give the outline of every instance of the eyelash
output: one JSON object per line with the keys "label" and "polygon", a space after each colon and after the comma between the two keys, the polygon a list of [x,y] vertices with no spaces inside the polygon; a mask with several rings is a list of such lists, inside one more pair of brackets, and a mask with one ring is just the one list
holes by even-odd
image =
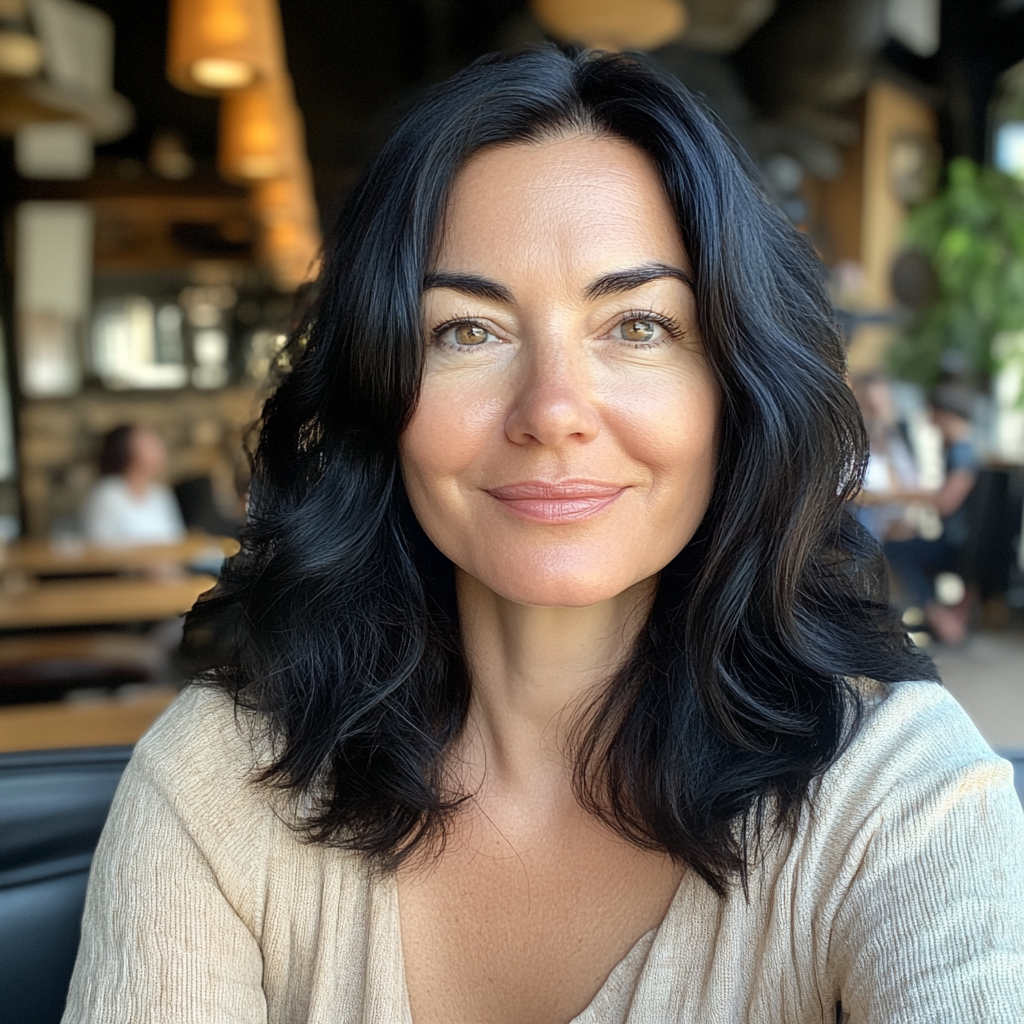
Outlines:
{"label": "eyelash", "polygon": [[[648,310],[630,310],[616,322],[616,326],[620,326],[625,323],[640,320],[656,323],[662,327],[673,341],[678,340],[683,337],[685,333],[674,318]],[[648,349],[657,347],[664,342],[632,342],[634,349]]]}
{"label": "eyelash", "polygon": [[470,351],[476,346],[463,346],[445,343],[441,340],[443,335],[453,328],[463,325],[477,326],[491,333],[486,326],[477,319],[466,317],[464,318],[457,318],[443,322],[432,329],[430,333],[432,344],[452,350]]}
{"label": "eyelash", "polygon": [[[621,316],[614,327],[633,321],[644,320],[656,323],[662,327],[673,341],[683,337],[685,332],[681,330],[676,320],[668,316],[649,310],[641,310],[631,309]],[[472,350],[473,346],[462,346],[443,343],[441,340],[444,334],[453,328],[463,325],[478,326],[492,334],[485,325],[475,318],[456,318],[444,322],[434,327],[430,333],[433,344],[460,351]],[[631,346],[636,349],[648,349],[657,347],[664,342],[634,342]],[[630,344],[623,339],[622,344]]]}

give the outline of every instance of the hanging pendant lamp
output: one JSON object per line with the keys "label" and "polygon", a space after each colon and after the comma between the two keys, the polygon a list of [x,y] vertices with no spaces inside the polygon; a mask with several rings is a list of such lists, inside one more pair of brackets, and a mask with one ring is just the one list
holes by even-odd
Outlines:
{"label": "hanging pendant lamp", "polygon": [[581,43],[588,47],[613,51],[656,49],[681,35],[686,26],[687,12],[682,0],[531,0],[532,11],[539,22],[552,36],[564,42]]}
{"label": "hanging pendant lamp", "polygon": [[247,88],[225,93],[221,98],[218,161],[219,174],[227,180],[241,185],[284,176],[295,162],[301,159],[304,149],[301,116],[295,102],[290,80],[281,75],[260,80]]}
{"label": "hanging pendant lamp", "polygon": [[278,0],[171,0],[169,11],[168,57],[167,74],[172,84],[186,92],[213,95],[248,87],[261,78],[271,76],[284,67]]}
{"label": "hanging pendant lamp", "polygon": [[260,247],[264,262],[270,269],[275,286],[282,291],[289,292],[314,279],[319,272],[322,242],[318,228],[310,225],[283,220],[264,229]]}

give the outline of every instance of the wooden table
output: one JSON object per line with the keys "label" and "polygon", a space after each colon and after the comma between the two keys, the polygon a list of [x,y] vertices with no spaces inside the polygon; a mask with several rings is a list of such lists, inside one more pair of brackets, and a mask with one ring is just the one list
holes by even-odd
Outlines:
{"label": "wooden table", "polygon": [[80,574],[135,572],[167,565],[187,565],[202,557],[219,554],[229,557],[237,553],[240,544],[234,539],[191,533],[181,543],[168,545],[104,546],[80,543],[39,540],[20,540],[0,549],[0,572],[30,575],[55,575],[68,576]]}
{"label": "wooden table", "polygon": [[217,580],[207,575],[188,575],[172,580],[128,577],[56,581],[30,584],[17,592],[0,594],[0,630],[87,626],[152,622],[175,618],[189,610],[199,595],[212,587]]}
{"label": "wooden table", "polygon": [[85,702],[72,701],[0,707],[0,751],[30,750],[51,748],[134,744],[178,694],[174,687],[146,687],[130,698],[101,698]]}

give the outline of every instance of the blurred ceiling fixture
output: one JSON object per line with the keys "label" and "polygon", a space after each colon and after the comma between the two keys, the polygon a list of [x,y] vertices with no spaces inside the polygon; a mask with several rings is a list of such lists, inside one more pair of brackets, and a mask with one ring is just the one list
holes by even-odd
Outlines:
{"label": "blurred ceiling fixture", "polygon": [[121,137],[131,129],[135,117],[130,102],[113,90],[113,21],[104,13],[91,5],[69,0],[0,0],[0,83],[5,97],[0,107],[0,134],[14,134],[27,125],[52,121],[80,121],[93,142],[109,142]]}
{"label": "blurred ceiling fixture", "polygon": [[545,30],[560,41],[581,43],[593,48],[615,51],[656,49],[681,35],[687,24],[687,10],[681,0],[532,0],[532,11]]}
{"label": "blurred ceiling fixture", "polygon": [[[220,91],[221,99],[218,170],[228,181],[251,185],[255,217],[260,229],[258,250],[278,289],[292,291],[316,275],[321,238],[301,115],[287,67],[278,0],[171,0],[171,18],[168,75],[172,82],[187,91]],[[202,61],[221,61],[213,66]]]}
{"label": "blurred ceiling fixture", "polygon": [[12,78],[31,78],[39,73],[43,65],[43,53],[39,42],[30,30],[27,21],[27,12],[24,0],[0,0],[0,76]]}
{"label": "blurred ceiling fixture", "polygon": [[290,80],[284,73],[262,80],[248,88],[224,94],[221,101],[218,167],[221,176],[232,182],[244,184],[283,176],[297,153],[302,134],[300,114],[296,105]]}
{"label": "blurred ceiling fixture", "polygon": [[293,291],[305,283],[317,277],[322,244],[318,226],[298,222],[282,221],[265,227],[261,242],[261,246],[264,258],[271,270],[275,286],[282,291]]}
{"label": "blurred ceiling fixture", "polygon": [[255,218],[261,225],[268,226],[285,221],[315,223],[317,218],[316,205],[308,165],[299,165],[286,176],[255,184],[251,193]]}
{"label": "blurred ceiling fixture", "polygon": [[276,71],[277,55],[273,37],[274,19],[279,17],[275,0],[171,0],[169,11],[168,55],[167,74],[172,84],[187,92],[208,95],[249,87],[258,79]]}
{"label": "blurred ceiling fixture", "polygon": [[322,243],[311,174],[307,160],[294,162],[287,176],[255,184],[251,193],[255,218],[261,227],[260,251],[265,263],[269,266],[276,286],[283,291],[290,291],[316,276]]}

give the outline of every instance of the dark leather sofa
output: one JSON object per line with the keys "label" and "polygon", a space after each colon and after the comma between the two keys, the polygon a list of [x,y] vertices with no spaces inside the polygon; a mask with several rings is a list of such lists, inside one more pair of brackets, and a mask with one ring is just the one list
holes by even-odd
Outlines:
{"label": "dark leather sofa", "polygon": [[0,754],[0,1020],[5,1024],[56,1024],[60,1020],[79,939],[81,913],[92,856],[117,785],[131,752],[132,747],[107,747]]}

